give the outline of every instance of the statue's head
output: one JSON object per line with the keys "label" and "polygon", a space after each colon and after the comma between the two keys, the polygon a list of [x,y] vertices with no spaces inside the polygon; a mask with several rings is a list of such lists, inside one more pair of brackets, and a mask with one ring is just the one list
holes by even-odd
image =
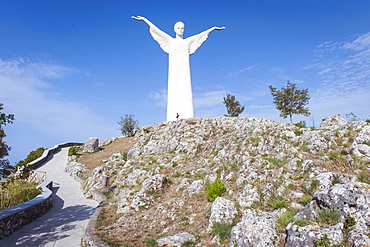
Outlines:
{"label": "statue's head", "polygon": [[185,26],[183,22],[180,21],[178,22],[174,25],[174,30],[177,35],[181,37],[183,36],[184,30],[184,26]]}

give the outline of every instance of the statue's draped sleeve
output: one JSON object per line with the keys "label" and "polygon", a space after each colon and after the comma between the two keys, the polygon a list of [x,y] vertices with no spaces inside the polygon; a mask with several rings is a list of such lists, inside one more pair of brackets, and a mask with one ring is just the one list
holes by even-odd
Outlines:
{"label": "statue's draped sleeve", "polygon": [[189,40],[190,45],[189,50],[189,54],[192,55],[207,39],[210,32],[207,30],[200,33],[187,38],[187,40]]}
{"label": "statue's draped sleeve", "polygon": [[164,52],[169,53],[170,53],[170,45],[172,37],[167,34],[155,26],[153,25],[151,25],[149,30],[151,35],[155,41],[157,41],[160,46]]}

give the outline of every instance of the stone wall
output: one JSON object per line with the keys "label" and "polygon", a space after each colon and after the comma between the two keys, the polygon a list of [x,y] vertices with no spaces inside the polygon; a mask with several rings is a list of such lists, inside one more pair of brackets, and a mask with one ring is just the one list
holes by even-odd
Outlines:
{"label": "stone wall", "polygon": [[42,193],[35,198],[31,200],[7,209],[0,211],[0,239],[10,235],[15,231],[21,228],[22,226],[27,224],[46,213],[50,209],[52,205],[52,181],[44,181],[38,186],[42,188]]}
{"label": "stone wall", "polygon": [[68,142],[67,143],[63,143],[55,146],[49,149],[45,150],[41,157],[29,163],[28,165],[30,165],[34,168],[32,169],[36,169],[39,167],[43,164],[50,159],[51,159],[52,155],[60,151],[61,148],[70,147],[76,145],[76,146],[81,145],[85,144],[84,143]]}

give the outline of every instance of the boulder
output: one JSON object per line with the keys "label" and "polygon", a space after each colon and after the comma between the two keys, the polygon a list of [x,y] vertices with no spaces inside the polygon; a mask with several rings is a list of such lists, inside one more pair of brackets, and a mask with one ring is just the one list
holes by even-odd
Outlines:
{"label": "boulder", "polygon": [[158,191],[164,188],[166,184],[167,179],[166,179],[165,175],[161,174],[157,174],[147,179],[143,182],[142,191]]}
{"label": "boulder", "polygon": [[218,222],[223,223],[232,224],[233,220],[236,216],[237,215],[237,211],[234,203],[233,202],[222,197],[218,197],[213,203],[211,209],[211,215],[209,219],[209,224],[207,230],[209,231],[211,230],[214,223]]}
{"label": "boulder", "polygon": [[[356,220],[353,226],[347,226],[348,240],[350,246],[361,246],[370,242],[369,235],[370,231],[369,227],[370,223],[370,185],[359,182],[351,182],[344,184],[337,184],[326,190],[316,192],[313,197],[311,202],[304,207],[302,209],[294,218],[294,220],[301,219],[306,219],[312,222],[317,221],[318,210],[327,209],[332,209],[337,210],[339,217],[339,223],[333,226],[327,228],[323,228],[317,225],[310,225],[301,227],[293,224],[294,223],[289,224],[287,228],[288,232],[286,244],[285,246],[313,246],[314,240],[321,240],[325,233],[334,243],[340,244],[343,240],[343,235],[345,219],[349,217]],[[345,177],[344,175],[343,179],[349,179],[351,176]]]}
{"label": "boulder", "polygon": [[83,153],[84,152],[94,152],[98,150],[99,150],[99,139],[95,137],[92,137],[91,139],[90,137],[84,145]]}
{"label": "boulder", "polygon": [[189,196],[194,195],[192,194],[200,193],[204,188],[205,181],[203,180],[198,180],[194,181],[189,185],[187,189],[188,191]]}
{"label": "boulder", "polygon": [[341,223],[323,229],[317,225],[309,225],[302,227],[292,224],[288,225],[288,235],[286,240],[285,247],[297,247],[316,246],[315,241],[322,240],[326,234],[328,240],[329,238],[331,244],[338,244],[342,243],[343,239],[343,223]]}
{"label": "boulder", "polygon": [[262,212],[264,211],[257,212],[253,210],[247,209],[243,215],[242,221],[237,224],[232,228],[230,242],[230,246],[248,247],[251,246],[262,247],[277,246],[279,241],[278,236],[275,229],[275,219],[279,212]]}
{"label": "boulder", "polygon": [[182,244],[188,241],[196,242],[196,238],[191,234],[187,232],[181,232],[183,233],[174,234],[176,235],[164,237],[157,240],[158,246],[178,246],[178,247],[182,246]]}

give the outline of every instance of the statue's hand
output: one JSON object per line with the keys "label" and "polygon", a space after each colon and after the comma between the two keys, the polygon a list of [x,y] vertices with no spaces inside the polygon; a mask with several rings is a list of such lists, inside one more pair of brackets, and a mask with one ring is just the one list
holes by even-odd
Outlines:
{"label": "statue's hand", "polygon": [[132,16],[132,18],[136,20],[143,21],[145,20],[145,17],[139,16]]}
{"label": "statue's hand", "polygon": [[214,27],[214,30],[222,30],[226,28],[227,27]]}

